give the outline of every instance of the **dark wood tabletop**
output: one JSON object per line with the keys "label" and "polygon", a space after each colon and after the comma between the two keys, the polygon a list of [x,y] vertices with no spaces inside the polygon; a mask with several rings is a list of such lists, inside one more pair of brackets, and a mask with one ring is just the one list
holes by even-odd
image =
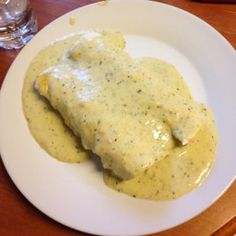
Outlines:
{"label": "dark wood tabletop", "polygon": [[[5,169],[0,158],[0,235],[5,236],[14,236],[18,235],[25,236],[31,235],[38,236],[46,235],[69,236],[75,235],[77,236],[88,235],[88,234],[73,230],[56,222],[45,215],[38,210],[26,200],[13,183]],[[156,236],[206,236],[210,235],[219,236],[229,236],[236,235],[236,182],[234,182],[228,190],[210,207],[200,215],[185,223],[176,227],[160,233],[152,234]],[[228,3],[205,3],[197,1],[185,0],[164,0],[159,2],[161,2],[176,6],[190,12],[206,21],[222,34],[236,50],[236,4]],[[84,5],[97,2],[96,0],[31,0],[33,8],[37,16],[40,29],[61,15]],[[0,49],[0,86],[10,66],[20,50],[5,51]]]}

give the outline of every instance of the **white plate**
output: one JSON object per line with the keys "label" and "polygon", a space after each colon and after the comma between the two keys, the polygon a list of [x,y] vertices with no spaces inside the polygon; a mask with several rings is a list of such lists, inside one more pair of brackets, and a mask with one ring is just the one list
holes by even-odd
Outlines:
{"label": "white plate", "polygon": [[[0,105],[0,143],[2,158],[8,172],[15,184],[30,202],[47,215],[59,222],[75,229],[91,233],[105,235],[141,235],[161,231],[182,223],[197,215],[211,205],[226,189],[235,178],[236,168],[235,158],[236,108],[235,99],[236,77],[236,58],[235,51],[225,39],[211,27],[198,18],[180,9],[163,4],[140,0],[133,1],[129,0],[123,1],[114,0],[103,6],[95,4],[75,10],[61,17],[44,28],[21,52],[12,65],[6,77],[2,87]],[[135,56],[156,56],[164,59],[176,65],[183,75],[197,99],[207,101],[212,108],[216,118],[220,138],[217,161],[211,173],[202,186],[195,191],[175,201],[162,202],[134,199],[110,189],[103,183],[102,176],[93,163],[89,162],[78,165],[59,162],[50,157],[39,147],[30,134],[22,110],[21,93],[25,72],[31,61],[38,51],[54,39],[81,29],[92,29],[90,28],[111,29],[119,30],[125,34],[128,42],[128,51]],[[72,17],[77,20],[75,25],[70,25],[68,20]]]}

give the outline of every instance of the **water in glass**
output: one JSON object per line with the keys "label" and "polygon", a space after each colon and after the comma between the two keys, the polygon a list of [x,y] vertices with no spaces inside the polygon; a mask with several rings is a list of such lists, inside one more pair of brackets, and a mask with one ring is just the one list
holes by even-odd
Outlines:
{"label": "water in glass", "polygon": [[36,18],[33,12],[29,0],[0,0],[0,47],[7,49],[20,48],[26,44],[33,36],[37,31],[37,23]]}

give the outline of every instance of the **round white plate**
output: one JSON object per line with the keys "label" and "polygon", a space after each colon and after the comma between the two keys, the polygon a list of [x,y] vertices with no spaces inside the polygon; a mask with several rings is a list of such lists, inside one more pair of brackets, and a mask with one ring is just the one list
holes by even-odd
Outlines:
{"label": "round white plate", "polygon": [[[2,159],[9,174],[16,185],[29,201],[48,216],[63,224],[78,230],[101,235],[141,235],[161,231],[177,225],[186,221],[203,211],[213,203],[226,189],[235,178],[236,168],[235,158],[236,108],[235,98],[236,78],[236,58],[235,51],[225,39],[210,26],[198,18],[182,10],[164,4],[141,0],[114,0],[103,6],[96,4],[77,9],[61,17],[44,28],[20,53],[12,65],[6,77],[1,91],[0,110],[0,144]],[[91,161],[81,164],[65,164],[50,157],[39,146],[31,136],[22,109],[21,93],[25,73],[33,57],[46,45],[57,38],[82,29],[95,29],[93,28],[118,30],[124,33],[127,39],[127,49],[133,56],[155,56],[166,60],[176,65],[189,85],[196,99],[208,102],[215,115],[219,132],[219,145],[216,163],[212,171],[201,187],[189,194],[177,200],[162,202],[158,202],[136,199],[109,189],[103,182],[101,173]],[[69,24],[70,17],[77,22],[73,25]]]}

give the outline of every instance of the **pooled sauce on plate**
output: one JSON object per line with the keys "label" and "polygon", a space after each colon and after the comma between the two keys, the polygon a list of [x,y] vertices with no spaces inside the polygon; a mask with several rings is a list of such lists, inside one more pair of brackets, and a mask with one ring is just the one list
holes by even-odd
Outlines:
{"label": "pooled sauce on plate", "polygon": [[35,79],[38,75],[41,72],[47,68],[57,63],[59,59],[72,43],[76,41],[78,37],[72,37],[55,43],[39,52],[32,62],[26,74],[23,90],[23,107],[26,119],[27,119],[30,130],[33,136],[43,149],[47,151],[52,156],[62,161],[69,162],[81,162],[89,158],[88,152],[84,150],[78,137],[75,137],[71,130],[66,126],[60,116],[50,105],[45,99],[38,95],[34,88]]}
{"label": "pooled sauce on plate", "polygon": [[[104,171],[104,181],[110,187],[135,197],[156,200],[166,200],[176,198],[191,191],[198,186],[209,172],[214,161],[217,138],[215,126],[211,113],[206,106],[194,103],[186,85],[176,69],[171,65],[163,61],[151,58],[144,58],[137,61],[134,68],[128,68],[132,64],[129,58],[121,55],[122,60],[118,61],[120,70],[114,70],[111,66],[104,81],[112,90],[104,90],[102,96],[108,96],[113,103],[107,102],[106,106],[110,108],[115,116],[119,117],[118,111],[122,111],[121,114],[130,114],[130,116],[138,116],[137,123],[132,124],[131,120],[118,119],[117,126],[128,124],[133,130],[120,129],[137,135],[127,140],[124,152],[140,150],[151,155],[155,155],[155,152],[161,153],[161,158],[155,163],[133,178],[126,180],[122,180],[116,177],[109,171]],[[64,161],[77,162],[85,160],[88,156],[87,152],[83,149],[81,143],[65,125],[61,118],[35,90],[33,85],[36,78],[42,71],[53,65],[57,64],[73,43],[77,40],[76,35],[54,43],[40,52],[33,61],[26,75],[23,93],[24,110],[31,132],[40,145],[49,153],[56,158]],[[105,60],[96,64],[86,65],[86,70],[89,74],[102,77],[102,69],[107,70],[110,63]],[[147,150],[140,146],[134,146],[142,138],[150,143],[153,149]],[[112,139],[111,147],[120,142],[119,135]],[[114,78],[130,78],[125,82],[121,80],[111,81]],[[136,98],[140,99],[142,106],[136,102]],[[130,79],[133,75],[138,81]],[[76,52],[70,56],[77,57]],[[159,80],[152,80],[153,76]],[[159,150],[160,146],[165,151]],[[150,76],[148,82],[146,76]],[[155,142],[159,145],[152,145]],[[198,124],[201,119],[201,125]]]}
{"label": "pooled sauce on plate", "polygon": [[[215,136],[216,132],[214,124],[210,119],[199,131],[191,142],[187,145],[173,149],[164,159],[158,162],[136,177],[126,181],[122,181],[112,175],[107,171],[105,172],[104,177],[105,183],[118,191],[123,192],[138,198],[157,200],[165,200],[174,199],[187,193],[198,187],[208,174],[211,168],[215,158],[215,153],[216,143]],[[207,110],[207,116],[211,117]]]}

